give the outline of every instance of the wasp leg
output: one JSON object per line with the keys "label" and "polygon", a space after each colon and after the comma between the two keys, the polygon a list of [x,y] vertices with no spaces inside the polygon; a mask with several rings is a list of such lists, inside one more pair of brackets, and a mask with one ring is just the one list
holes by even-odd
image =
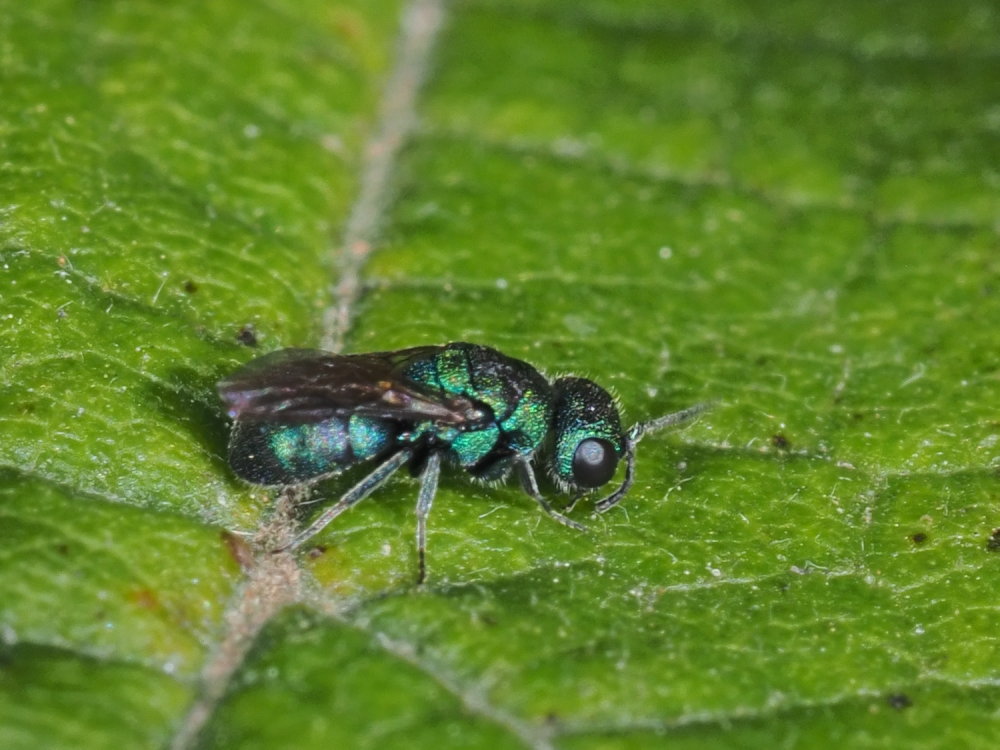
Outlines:
{"label": "wasp leg", "polygon": [[428,458],[421,476],[421,482],[416,509],[417,523],[416,539],[418,555],[418,584],[422,584],[426,577],[426,539],[427,519],[437,490],[441,459],[440,453],[432,452]]}
{"label": "wasp leg", "polygon": [[515,463],[517,473],[524,491],[533,498],[548,515],[558,522],[568,527],[581,531],[587,531],[585,526],[554,510],[548,502],[540,493],[532,467],[527,460],[520,460]]}
{"label": "wasp leg", "polygon": [[290,543],[274,551],[280,552],[296,548],[315,535],[341,514],[368,496],[411,458],[411,450],[400,450],[391,456],[351,488],[332,506],[325,511],[304,530],[295,536]]}
{"label": "wasp leg", "polygon": [[572,496],[570,501],[568,505],[563,508],[563,512],[567,514],[571,513],[574,509],[579,501],[584,497],[584,492],[577,492]]}

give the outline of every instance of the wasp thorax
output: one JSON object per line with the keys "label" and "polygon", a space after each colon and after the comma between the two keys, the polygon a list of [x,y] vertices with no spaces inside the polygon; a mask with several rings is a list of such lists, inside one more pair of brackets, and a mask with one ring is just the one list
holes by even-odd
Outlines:
{"label": "wasp thorax", "polygon": [[555,393],[553,416],[554,449],[553,464],[557,478],[574,488],[591,489],[606,484],[613,476],[624,450],[624,440],[618,410],[610,394],[594,382],[583,378],[567,377],[557,380],[553,385]]}

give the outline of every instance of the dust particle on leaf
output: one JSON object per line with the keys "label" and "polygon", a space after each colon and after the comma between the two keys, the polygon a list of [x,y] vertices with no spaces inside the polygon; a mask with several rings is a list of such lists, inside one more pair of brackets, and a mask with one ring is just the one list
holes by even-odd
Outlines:
{"label": "dust particle on leaf", "polygon": [[896,710],[902,710],[912,706],[912,700],[904,693],[894,693],[887,696],[886,699],[887,704],[892,708]]}
{"label": "dust particle on leaf", "polygon": [[243,571],[249,570],[253,563],[253,553],[251,547],[244,538],[228,531],[222,531],[220,535],[222,540],[225,545],[228,552]]}
{"label": "dust particle on leaf", "polygon": [[1000,551],[1000,528],[998,528],[993,530],[992,534],[987,541],[987,549],[992,552]]}
{"label": "dust particle on leaf", "polygon": [[790,442],[784,434],[780,433],[775,433],[771,439],[772,445],[779,450],[784,451],[788,450],[790,446]]}
{"label": "dust particle on leaf", "polygon": [[161,607],[159,599],[155,592],[148,588],[140,588],[132,591],[127,594],[127,598],[142,609],[153,611],[158,611]]}
{"label": "dust particle on leaf", "polygon": [[473,613],[472,618],[474,623],[488,627],[493,627],[497,625],[498,621],[494,614],[488,611],[481,611]]}
{"label": "dust particle on leaf", "polygon": [[927,541],[928,538],[926,533],[922,532],[918,532],[911,535],[911,539],[914,544],[920,545]]}
{"label": "dust particle on leaf", "polygon": [[238,343],[251,348],[254,348],[258,346],[258,341],[255,329],[251,324],[246,324],[239,329],[235,337]]}

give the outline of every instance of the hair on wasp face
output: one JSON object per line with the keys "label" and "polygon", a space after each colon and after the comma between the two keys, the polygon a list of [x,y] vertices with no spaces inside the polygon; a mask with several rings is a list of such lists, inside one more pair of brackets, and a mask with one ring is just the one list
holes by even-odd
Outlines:
{"label": "hair on wasp face", "polygon": [[501,480],[514,473],[525,490],[552,519],[577,530],[585,528],[553,508],[539,490],[534,469],[535,460],[545,460],[559,490],[576,497],[610,483],[622,459],[627,464],[622,485],[594,506],[602,513],[623,499],[634,479],[635,445],[645,433],[687,420],[705,408],[699,406],[624,430],[616,402],[608,391],[585,377],[561,377],[551,382],[532,366],[486,346],[458,342],[449,344],[363,354],[341,355],[316,350],[286,349],[255,359],[218,383],[219,392],[234,423],[229,444],[229,462],[235,473],[248,482],[265,485],[311,484],[369,462],[375,466],[283,549],[299,546],[348,509],[368,496],[404,465],[421,478],[417,507],[418,581],[425,580],[426,521],[432,505],[443,458],[479,480]]}

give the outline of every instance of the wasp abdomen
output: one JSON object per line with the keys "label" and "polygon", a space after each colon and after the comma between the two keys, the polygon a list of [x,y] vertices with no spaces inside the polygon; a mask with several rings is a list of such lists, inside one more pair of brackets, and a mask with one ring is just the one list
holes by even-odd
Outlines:
{"label": "wasp abdomen", "polygon": [[348,418],[334,417],[312,424],[284,425],[264,423],[235,423],[229,447],[229,460],[236,474],[247,481],[265,485],[283,485],[301,483],[320,476],[334,474],[381,454],[394,447],[399,427],[391,421],[353,415]]}

